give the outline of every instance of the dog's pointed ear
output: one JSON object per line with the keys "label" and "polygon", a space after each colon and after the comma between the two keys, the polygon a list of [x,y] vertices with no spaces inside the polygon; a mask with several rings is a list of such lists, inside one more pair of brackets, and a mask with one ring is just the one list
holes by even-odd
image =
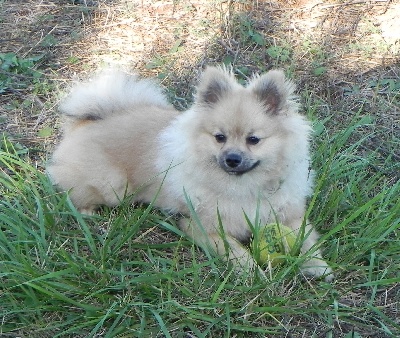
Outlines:
{"label": "dog's pointed ear", "polygon": [[294,84],[290,81],[286,80],[285,76],[282,70],[272,70],[261,76],[253,79],[248,88],[250,88],[259,100],[264,104],[266,108],[268,113],[274,114],[278,114],[285,106],[290,98],[293,94],[294,90]]}
{"label": "dog's pointed ear", "polygon": [[224,68],[221,68],[208,66],[205,70],[201,77],[197,90],[196,98],[198,103],[212,105],[217,102],[228,92],[232,89],[232,76],[230,71]]}

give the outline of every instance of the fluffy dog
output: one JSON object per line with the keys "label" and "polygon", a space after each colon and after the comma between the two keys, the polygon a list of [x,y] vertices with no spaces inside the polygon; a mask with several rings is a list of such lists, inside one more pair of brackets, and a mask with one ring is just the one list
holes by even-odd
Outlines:
{"label": "fluffy dog", "polygon": [[[249,240],[251,233],[250,219],[254,227],[277,221],[297,231],[305,230],[305,237],[301,251],[305,252],[315,245],[318,235],[308,222],[303,229],[307,196],[312,192],[312,175],[309,169],[309,145],[310,125],[298,112],[293,84],[286,79],[282,71],[272,70],[261,76],[254,76],[245,88],[236,81],[231,71],[224,68],[207,67],[201,77],[193,106],[185,112],[179,113],[168,103],[159,86],[150,80],[142,79],[117,71],[107,71],[89,82],[77,84],[59,108],[68,119],[65,125],[64,137],[53,155],[48,171],[54,183],[62,190],[70,190],[70,199],[82,213],[91,213],[100,205],[116,206],[125,196],[132,196],[133,201],[153,203],[156,207],[188,216],[180,222],[181,229],[200,246],[207,247],[244,268],[254,268],[256,264],[248,250],[241,244]],[[303,267],[303,272],[316,276],[325,275],[326,280],[332,280],[331,270],[323,259],[319,250],[315,250],[312,257]]]}

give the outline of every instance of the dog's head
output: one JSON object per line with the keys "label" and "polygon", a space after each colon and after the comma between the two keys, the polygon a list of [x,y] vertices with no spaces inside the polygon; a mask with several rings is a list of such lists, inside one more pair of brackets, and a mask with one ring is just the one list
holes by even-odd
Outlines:
{"label": "dog's head", "polygon": [[[293,97],[294,86],[290,81],[286,80],[283,72],[276,70],[270,71],[259,77],[254,77],[245,88],[236,81],[231,71],[224,68],[208,67],[203,74],[198,87],[195,104],[193,110],[196,116],[195,149],[199,158],[214,163],[225,172],[232,175],[241,175],[257,171],[269,172],[280,169],[286,165],[287,150],[296,148],[293,138],[297,132],[308,134],[308,124],[297,114],[297,105]],[[298,142],[303,143],[307,141],[307,136]],[[299,144],[300,148],[307,145]]]}

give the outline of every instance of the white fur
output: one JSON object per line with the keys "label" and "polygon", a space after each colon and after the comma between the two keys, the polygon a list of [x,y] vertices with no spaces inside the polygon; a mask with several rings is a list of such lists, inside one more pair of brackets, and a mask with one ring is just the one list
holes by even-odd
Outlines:
{"label": "white fur", "polygon": [[93,79],[88,82],[77,83],[73,87],[69,95],[62,102],[59,109],[63,113],[68,116],[73,116],[77,118],[90,114],[101,118],[113,114],[118,114],[127,110],[134,106],[147,105],[153,105],[166,108],[170,106],[163,93],[161,88],[155,81],[148,79],[140,79],[135,75],[130,75],[116,69],[109,69],[101,72]]}
{"label": "white fur", "polygon": [[275,180],[265,180],[264,173],[253,173],[245,174],[241,177],[227,175],[217,168],[210,168],[210,164],[197,158],[198,154],[190,142],[193,121],[199,118],[198,113],[195,109],[192,109],[177,117],[173,123],[163,131],[159,137],[160,155],[157,161],[157,167],[160,172],[168,170],[165,180],[171,199],[185,201],[185,192],[190,198],[196,212],[205,205],[209,208],[218,208],[225,222],[231,224],[227,228],[228,233],[235,237],[244,238],[248,235],[249,228],[243,227],[242,222],[232,222],[232,220],[243,220],[245,212],[252,222],[254,223],[258,214],[258,224],[264,224],[275,222],[277,216],[281,223],[286,220],[287,209],[297,205],[304,205],[305,198],[312,193],[313,173],[309,170],[310,162],[308,151],[308,140],[311,129],[308,122],[298,115],[287,117],[284,122],[291,135],[292,139],[286,150],[287,171]]}

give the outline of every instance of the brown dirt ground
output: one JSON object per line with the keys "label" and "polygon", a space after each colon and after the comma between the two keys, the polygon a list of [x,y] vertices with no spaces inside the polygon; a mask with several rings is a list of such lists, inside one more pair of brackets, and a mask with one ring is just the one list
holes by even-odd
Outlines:
{"label": "brown dirt ground", "polygon": [[[49,89],[36,94],[31,85],[25,88],[10,89],[0,96],[1,129],[18,138],[22,142],[40,142],[40,146],[51,144],[52,137],[37,141],[37,132],[44,126],[54,126],[55,110],[59,95],[54,95],[54,88],[63,90],[72,78],[83,77],[105,64],[118,64],[146,75],[159,75],[166,86],[174,88],[173,100],[178,108],[186,108],[198,74],[206,64],[219,63],[229,56],[235,65],[246,67],[249,73],[262,71],[276,66],[274,60],[265,52],[265,48],[246,42],[235,18],[239,15],[246,20],[251,20],[255,29],[265,36],[266,46],[286,44],[291,52],[292,64],[288,64],[300,91],[306,87],[338,108],[343,103],[346,109],[355,110],[361,101],[376,102],[379,98],[375,88],[371,87],[370,81],[380,79],[399,79],[400,3],[393,1],[350,1],[346,2],[309,0],[291,1],[244,1],[240,4],[230,1],[216,3],[202,0],[196,1],[105,1],[76,0],[72,1],[31,1],[14,0],[1,2],[0,25],[1,53],[12,52],[23,58],[34,55],[44,55],[36,66],[44,75],[44,81],[48,83]],[[398,133],[398,106],[391,101],[382,103],[386,105],[382,123],[390,133]],[[312,71],[317,66],[326,67],[323,76],[315,77]],[[31,82],[24,74],[10,75],[18,82]]]}

